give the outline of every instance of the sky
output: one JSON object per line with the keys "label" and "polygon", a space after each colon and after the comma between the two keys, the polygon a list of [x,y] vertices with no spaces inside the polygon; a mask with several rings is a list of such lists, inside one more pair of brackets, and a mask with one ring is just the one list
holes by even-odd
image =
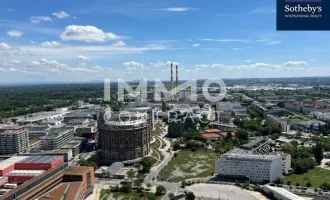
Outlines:
{"label": "sky", "polygon": [[164,1],[156,0],[72,0],[68,1],[60,0],[55,1],[35,0],[26,3],[21,0],[2,0],[0,7],[0,83],[72,82],[81,81],[101,81],[105,78],[131,80],[145,79],[150,80],[159,79],[170,80],[170,63],[179,64],[179,80],[214,78],[252,78],[326,76],[330,75],[329,59],[330,45],[330,33],[325,31],[276,31],[276,6],[274,0],[253,0],[248,3],[244,0],[168,0]]}

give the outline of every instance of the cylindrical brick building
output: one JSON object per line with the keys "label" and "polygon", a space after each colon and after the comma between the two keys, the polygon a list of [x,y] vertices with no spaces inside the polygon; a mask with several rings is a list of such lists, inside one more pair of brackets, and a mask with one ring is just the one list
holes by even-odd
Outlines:
{"label": "cylindrical brick building", "polygon": [[[134,160],[148,155],[150,151],[151,131],[152,126],[150,116],[147,112],[135,112],[132,110],[127,111],[122,111],[110,117],[105,117],[100,116],[98,125],[99,135],[99,143],[101,147],[101,153],[104,160],[109,162],[130,160]],[[150,106],[147,110],[151,110]]]}

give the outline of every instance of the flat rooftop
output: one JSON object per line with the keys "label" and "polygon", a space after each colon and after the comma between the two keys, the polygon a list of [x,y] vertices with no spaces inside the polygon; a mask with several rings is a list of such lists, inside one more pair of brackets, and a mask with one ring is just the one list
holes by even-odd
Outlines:
{"label": "flat rooftop", "polygon": [[86,172],[91,170],[91,167],[75,166],[71,166],[69,167],[62,172],[65,174],[82,174]]}
{"label": "flat rooftop", "polygon": [[64,195],[66,200],[75,200],[79,194],[79,189],[82,189],[83,183],[81,182],[74,182],[72,183],[63,183],[53,189],[37,199],[40,200],[62,200]]}

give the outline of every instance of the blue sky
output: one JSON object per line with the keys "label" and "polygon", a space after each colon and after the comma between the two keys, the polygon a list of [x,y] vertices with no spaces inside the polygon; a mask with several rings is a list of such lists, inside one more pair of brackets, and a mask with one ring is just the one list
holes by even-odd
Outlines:
{"label": "blue sky", "polygon": [[24,3],[20,0],[5,1],[0,4],[0,82],[21,82],[84,81],[123,78],[127,80],[146,78],[151,80],[157,78],[169,80],[169,62],[179,63],[180,79],[217,77],[222,78],[285,77],[310,76],[330,76],[330,70],[328,63],[330,36],[328,32],[308,31],[298,31],[282,32],[276,31],[276,10],[275,1],[263,0],[255,0],[247,2],[242,0],[168,0],[164,1],[154,0],[118,0],[104,1],[98,0],[92,1],[88,0],[53,1],[35,0]]}

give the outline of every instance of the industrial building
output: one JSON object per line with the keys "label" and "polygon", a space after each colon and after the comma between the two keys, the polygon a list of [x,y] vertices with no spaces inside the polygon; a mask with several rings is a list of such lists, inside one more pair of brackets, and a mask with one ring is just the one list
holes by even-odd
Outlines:
{"label": "industrial building", "polygon": [[2,132],[0,129],[0,154],[13,154],[22,152],[26,149],[28,148],[29,142],[29,138],[28,133],[24,130],[18,127],[15,128],[11,127],[2,127]]}
{"label": "industrial building", "polygon": [[66,110],[68,109],[66,108],[60,108],[62,109],[58,109],[55,111],[44,112],[32,113],[27,115],[19,116],[11,118],[12,121],[22,125],[25,125],[40,122],[47,120],[50,120],[60,118],[64,116],[66,114],[70,112]]}
{"label": "industrial building", "polygon": [[44,150],[50,150],[59,149],[63,146],[68,143],[72,140],[74,136],[74,132],[73,128],[68,127],[64,124],[60,124],[62,125],[55,126],[50,129],[50,133],[48,135],[41,138],[41,149]]}
{"label": "industrial building", "polygon": [[63,156],[64,160],[64,162],[68,162],[69,161],[73,158],[73,154],[71,149],[58,149],[56,150],[47,151],[33,152],[27,152],[21,153],[18,155],[23,156]]}
{"label": "industrial building", "polygon": [[233,117],[238,118],[246,118],[247,116],[247,112],[245,108],[240,104],[239,103],[223,102],[218,102],[217,105],[217,115],[218,119],[222,118],[224,119]]}
{"label": "industrial building", "polygon": [[[102,116],[99,117],[98,127],[99,131],[99,143],[101,147],[101,153],[105,161],[114,161],[133,160],[144,157],[149,154],[150,150],[151,132],[153,125],[153,113],[151,107],[138,107],[136,108],[129,108],[128,111],[124,111],[119,114],[114,114],[116,115],[106,117]],[[107,118],[108,120],[104,119]]]}
{"label": "industrial building", "polygon": [[68,114],[63,117],[64,118],[63,122],[66,123],[71,120],[78,119],[85,119],[96,120],[99,113],[99,110],[97,109],[81,109],[83,110],[78,110],[74,111],[69,114]]}
{"label": "industrial building", "polygon": [[257,155],[251,154],[248,150],[238,149],[234,149],[224,154],[215,161],[215,172],[218,176],[223,177],[236,178],[240,178],[248,180],[255,183],[261,183],[274,182],[282,178],[282,161],[279,156],[265,155]]}

